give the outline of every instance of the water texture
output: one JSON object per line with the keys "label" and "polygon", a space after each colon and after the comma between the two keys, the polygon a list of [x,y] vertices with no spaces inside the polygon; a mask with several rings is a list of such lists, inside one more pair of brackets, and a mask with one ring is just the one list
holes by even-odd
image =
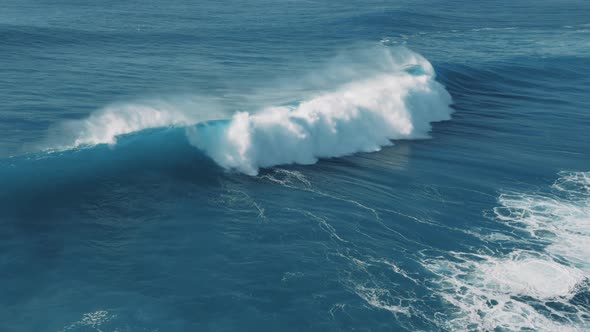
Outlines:
{"label": "water texture", "polygon": [[503,1],[228,1],[105,1],[101,2],[2,0],[0,22],[0,331],[512,331],[589,331],[590,325],[590,3],[581,0]]}

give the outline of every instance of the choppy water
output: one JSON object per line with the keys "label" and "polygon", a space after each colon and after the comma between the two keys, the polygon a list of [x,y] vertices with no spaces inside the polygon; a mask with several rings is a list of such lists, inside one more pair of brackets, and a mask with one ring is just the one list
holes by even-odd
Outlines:
{"label": "choppy water", "polygon": [[452,3],[444,1],[253,1],[247,2],[109,1],[97,3],[3,0],[0,20],[0,331],[207,331],[466,330],[589,330],[590,322],[590,5],[585,1],[487,1]]}

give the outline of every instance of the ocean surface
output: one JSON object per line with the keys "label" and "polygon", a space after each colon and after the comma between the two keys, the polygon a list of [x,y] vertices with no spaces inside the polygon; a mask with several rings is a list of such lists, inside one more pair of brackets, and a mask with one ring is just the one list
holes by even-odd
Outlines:
{"label": "ocean surface", "polygon": [[0,331],[590,331],[590,2],[585,0],[411,1],[256,0],[246,1],[90,1],[0,0]]}

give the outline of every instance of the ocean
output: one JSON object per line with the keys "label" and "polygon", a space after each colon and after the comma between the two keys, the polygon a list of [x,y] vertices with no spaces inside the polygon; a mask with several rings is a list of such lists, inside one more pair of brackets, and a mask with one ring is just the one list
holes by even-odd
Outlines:
{"label": "ocean", "polygon": [[255,0],[249,1],[91,1],[0,0],[0,331],[590,331],[590,2],[582,0],[412,1]]}

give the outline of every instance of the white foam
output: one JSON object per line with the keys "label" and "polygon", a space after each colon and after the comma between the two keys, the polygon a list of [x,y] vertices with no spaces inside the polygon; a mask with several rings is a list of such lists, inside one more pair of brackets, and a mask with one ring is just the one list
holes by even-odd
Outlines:
{"label": "white foam", "polygon": [[362,285],[356,285],[355,290],[354,288],[355,293],[369,305],[372,307],[388,311],[394,314],[400,314],[409,315],[409,308],[399,305],[392,304],[386,299],[391,297],[388,290],[380,288],[367,287]]}
{"label": "white foam", "polygon": [[442,85],[436,82],[434,71],[430,63],[420,55],[401,49],[394,55],[384,49],[372,59],[386,64],[388,69],[360,80],[345,84],[335,91],[322,93],[295,106],[279,106],[266,108],[256,113],[239,112],[225,125],[199,126],[187,131],[190,142],[204,151],[222,167],[253,175],[261,168],[284,164],[313,164],[320,158],[338,157],[359,152],[373,152],[391,144],[391,139],[427,138],[430,130],[430,122],[450,119],[451,109],[451,98]]}
{"label": "white foam", "polygon": [[122,104],[114,104],[98,110],[90,114],[86,119],[66,121],[51,129],[43,148],[45,150],[62,150],[75,148],[83,146],[91,146],[101,144],[116,144],[118,136],[132,133],[151,128],[191,125],[201,121],[205,121],[222,117],[222,112],[209,101],[206,102],[202,99],[177,98],[174,102],[170,102],[162,100],[150,100],[142,102]]}
{"label": "white foam", "polygon": [[[530,329],[547,331],[564,330],[576,331],[590,328],[588,307],[574,304],[571,300],[590,277],[590,173],[585,172],[560,173],[560,177],[548,192],[524,193],[514,192],[501,195],[499,199],[501,206],[494,209],[495,218],[513,228],[512,236],[518,237],[521,248],[503,255],[452,253],[453,260],[433,259],[425,260],[425,266],[438,276],[435,281],[437,292],[458,310],[445,322],[451,329],[468,330],[493,330],[499,328],[511,330]],[[497,241],[506,241],[503,236]],[[566,310],[557,310],[558,306]]]}
{"label": "white foam", "polygon": [[570,296],[575,287],[585,276],[576,269],[566,266],[544,257],[528,257],[522,253],[519,253],[500,260],[488,260],[486,263],[479,266],[479,270],[483,278],[484,275],[487,280],[488,284],[495,285],[498,291],[508,294],[518,294],[531,296],[537,299],[549,299],[561,296]]}
{"label": "white foam", "polygon": [[98,310],[98,311],[86,313],[83,314],[80,320],[72,323],[60,330],[60,332],[75,330],[86,329],[91,329],[97,331],[102,332],[101,326],[108,323],[117,317],[117,315],[111,314],[105,310]]}
{"label": "white foam", "polygon": [[563,173],[553,186],[553,193],[547,194],[528,194],[514,193],[501,195],[499,200],[502,206],[494,210],[496,217],[512,226],[526,230],[533,239],[548,243],[545,251],[555,257],[566,260],[570,264],[590,275],[590,172],[569,172]]}
{"label": "white foam", "polygon": [[[449,313],[442,323],[446,328],[453,330],[484,330],[489,331],[498,329],[513,330],[530,329],[544,331],[576,331],[583,322],[580,312],[569,316],[548,306],[545,301],[552,301],[568,306],[567,302],[581,277],[579,271],[562,265],[551,260],[527,255],[522,252],[515,252],[506,257],[494,258],[490,256],[471,257],[464,254],[454,253],[456,261],[435,260],[428,262],[426,266],[438,276],[434,290],[448,303],[452,305],[456,310]],[[538,310],[540,308],[561,318],[561,322],[552,319]]]}

